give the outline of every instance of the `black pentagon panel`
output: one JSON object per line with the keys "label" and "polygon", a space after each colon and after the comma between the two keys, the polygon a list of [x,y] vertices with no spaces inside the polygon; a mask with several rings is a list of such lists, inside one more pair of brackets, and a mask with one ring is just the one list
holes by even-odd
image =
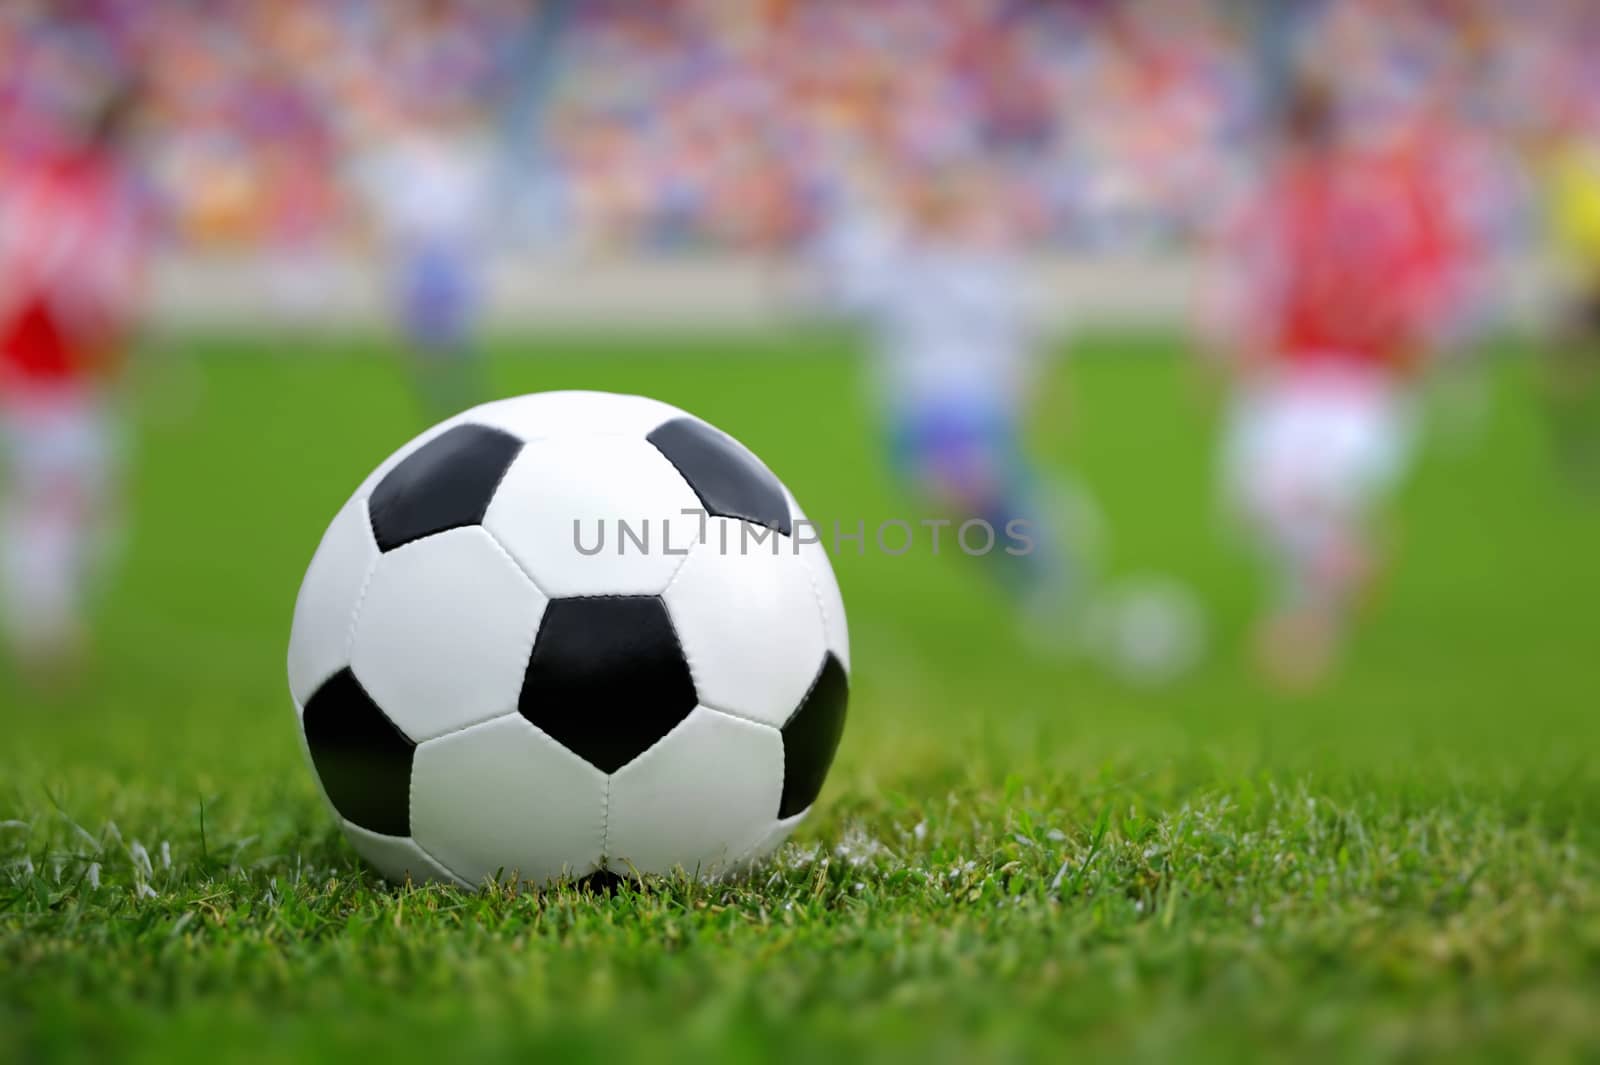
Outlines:
{"label": "black pentagon panel", "polygon": [[518,438],[501,430],[475,425],[460,425],[449,430],[425,444],[396,465],[375,487],[368,503],[374,536],[381,550],[386,552],[436,533],[481,522],[504,475],[523,445]]}
{"label": "black pentagon panel", "polygon": [[607,773],[615,772],[660,740],[690,714],[698,702],[694,685],[664,603],[656,596],[612,596],[554,599],[548,604],[532,650],[519,703],[522,716],[595,767]]}
{"label": "black pentagon panel", "polygon": [[775,475],[751,452],[730,437],[696,418],[683,417],[667,421],[646,437],[681,473],[711,516],[742,519],[791,535],[791,517],[783,488]]}
{"label": "black pentagon panel", "polygon": [[311,698],[305,708],[303,718],[306,740],[318,775],[335,809],[348,821],[377,833],[396,836],[410,835],[409,797],[414,744],[383,714],[348,668],[331,677]]}
{"label": "black pentagon panel", "polygon": [[779,812],[779,819],[789,818],[809,808],[818,797],[842,736],[848,700],[849,684],[847,673],[838,659],[829,652],[817,677],[797,711],[782,728],[784,752],[784,780]]}

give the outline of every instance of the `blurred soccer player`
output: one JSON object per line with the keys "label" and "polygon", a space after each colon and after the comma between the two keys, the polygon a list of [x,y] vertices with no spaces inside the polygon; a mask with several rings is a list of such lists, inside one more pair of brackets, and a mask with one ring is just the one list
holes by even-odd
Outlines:
{"label": "blurred soccer player", "polygon": [[[836,305],[863,318],[871,326],[875,391],[885,416],[888,448],[895,471],[950,527],[943,529],[940,552],[960,550],[955,534],[964,520],[983,519],[995,532],[998,542],[986,556],[989,568],[1017,602],[1025,638],[1032,646],[1059,649],[1070,640],[1076,575],[1060,525],[1064,491],[1048,483],[1027,456],[1022,439],[1023,421],[1037,382],[1039,350],[1025,319],[1025,282],[993,203],[986,201],[972,174],[943,170],[913,173],[896,191],[896,211],[843,219],[830,238],[822,258]],[[1008,535],[1008,529],[1027,538],[1026,546]]]}
{"label": "blurred soccer player", "polygon": [[1574,483],[1591,492],[1600,492],[1600,138],[1584,130],[1578,123],[1567,123],[1551,137],[1544,159],[1549,225],[1564,271],[1564,304],[1560,327],[1546,359],[1546,389],[1560,465]]}
{"label": "blurred soccer player", "polygon": [[391,293],[399,323],[413,355],[418,393],[428,416],[435,419],[458,413],[483,398],[474,336],[481,303],[482,263],[492,226],[488,214],[495,159],[475,92],[484,61],[471,38],[450,21],[448,5],[422,5],[400,26],[390,47],[397,107],[393,128],[366,162],[361,176],[391,271]]}
{"label": "blurred soccer player", "polygon": [[117,515],[118,447],[112,392],[138,293],[144,247],[135,196],[122,141],[133,103],[132,93],[118,92],[52,145],[0,167],[0,397],[0,444],[3,448],[5,496],[0,502],[0,571],[6,640],[22,669],[41,680],[63,678],[85,650],[85,610],[95,574],[113,532]]}
{"label": "blurred soccer player", "polygon": [[1211,309],[1225,326],[1235,392],[1224,451],[1226,497],[1252,528],[1273,570],[1275,587],[1256,640],[1260,663],[1273,681],[1301,688],[1318,682],[1335,663],[1354,606],[1381,561],[1373,527],[1374,507],[1405,471],[1413,432],[1411,384],[1450,308],[1451,248],[1447,223],[1416,159],[1403,151],[1373,149],[1344,136],[1331,98],[1313,83],[1299,88],[1285,114],[1282,146],[1229,238],[1220,297]]}
{"label": "blurred soccer player", "polygon": [[429,418],[443,418],[470,406],[481,398],[474,337],[480,298],[484,199],[487,187],[487,166],[479,145],[435,131],[417,128],[398,137],[376,162],[375,200],[386,253],[390,261],[392,293],[397,316],[414,359],[418,391]]}

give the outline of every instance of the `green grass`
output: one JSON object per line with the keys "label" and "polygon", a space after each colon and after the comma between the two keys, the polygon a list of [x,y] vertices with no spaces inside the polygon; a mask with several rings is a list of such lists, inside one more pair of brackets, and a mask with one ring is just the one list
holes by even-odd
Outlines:
{"label": "green grass", "polygon": [[[1087,342],[1045,396],[1037,443],[1094,488],[1113,526],[1112,569],[1176,573],[1202,595],[1212,619],[1212,652],[1197,673],[1164,691],[1130,690],[1089,665],[1046,665],[1017,655],[1005,605],[960,557],[838,557],[857,669],[846,741],[819,808],[772,867],[740,886],[661,883],[604,897],[569,889],[539,895],[388,888],[359,865],[324,813],[300,754],[282,673],[294,591],[322,528],[361,475],[419,426],[402,374],[379,342],[193,340],[141,372],[129,557],[102,610],[100,656],[77,694],[45,704],[0,688],[0,1057],[16,1060],[605,1060],[648,1054],[686,1060],[914,1058],[1401,1060],[1448,1055],[1556,1061],[1600,1055],[1600,642],[1600,512],[1567,497],[1551,469],[1524,362],[1495,362],[1482,424],[1435,433],[1395,511],[1396,565],[1339,678],[1319,695],[1285,702],[1259,686],[1241,663],[1256,574],[1213,514],[1210,478],[1215,421],[1170,341],[1112,337]],[[915,514],[883,472],[848,344],[826,334],[734,341],[503,343],[492,366],[497,393],[578,386],[647,392],[699,412],[752,444],[821,521]]]}

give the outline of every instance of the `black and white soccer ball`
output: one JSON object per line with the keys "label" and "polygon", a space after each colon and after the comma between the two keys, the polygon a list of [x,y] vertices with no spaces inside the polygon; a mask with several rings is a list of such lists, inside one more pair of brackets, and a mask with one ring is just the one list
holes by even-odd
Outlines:
{"label": "black and white soccer ball", "polygon": [[845,609],[828,559],[786,488],[756,456],[728,435],[672,406],[639,396],[557,391],[490,403],[450,419],[404,446],[374,472],[335,517],[309,567],[296,604],[288,657],[290,686],[315,774],[354,848],[389,878],[474,883],[515,876],[531,884],[594,872],[724,876],[775,850],[815,802],[843,730],[850,681]]}

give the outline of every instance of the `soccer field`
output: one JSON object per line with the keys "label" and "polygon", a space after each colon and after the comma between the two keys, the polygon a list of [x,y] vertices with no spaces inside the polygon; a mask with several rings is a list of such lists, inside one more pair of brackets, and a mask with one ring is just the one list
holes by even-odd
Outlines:
{"label": "soccer field", "polygon": [[[304,568],[329,518],[368,470],[422,424],[401,365],[380,341],[188,339],[139,369],[126,563],[101,609],[101,656],[75,692],[41,703],[5,680],[0,751],[0,1058],[11,1060],[605,1060],[648,1053],[683,1060],[897,1059],[1410,1060],[1431,1055],[1566,1061],[1600,1049],[1600,678],[1600,508],[1570,495],[1552,469],[1526,359],[1492,361],[1476,408],[1465,388],[1430,397],[1428,438],[1394,515],[1392,568],[1337,682],[1314,696],[1284,701],[1251,678],[1243,647],[1258,576],[1215,512],[1211,480],[1217,412],[1172,340],[1122,337],[1084,341],[1042,395],[1036,445],[1089,486],[1106,513],[1110,572],[1175,574],[1198,592],[1210,616],[1210,651],[1198,671],[1165,689],[1130,688],[1088,663],[1052,665],[1018,655],[1007,607],[959,554],[836,555],[853,637],[854,687],[843,746],[818,808],[774,863],[743,884],[468,894],[445,888],[390,889],[360,865],[325,812],[299,746],[283,673],[291,607]],[[830,333],[748,339],[498,342],[490,369],[495,394],[577,387],[649,393],[712,420],[761,454],[823,526],[917,515],[886,475],[850,342]]]}

